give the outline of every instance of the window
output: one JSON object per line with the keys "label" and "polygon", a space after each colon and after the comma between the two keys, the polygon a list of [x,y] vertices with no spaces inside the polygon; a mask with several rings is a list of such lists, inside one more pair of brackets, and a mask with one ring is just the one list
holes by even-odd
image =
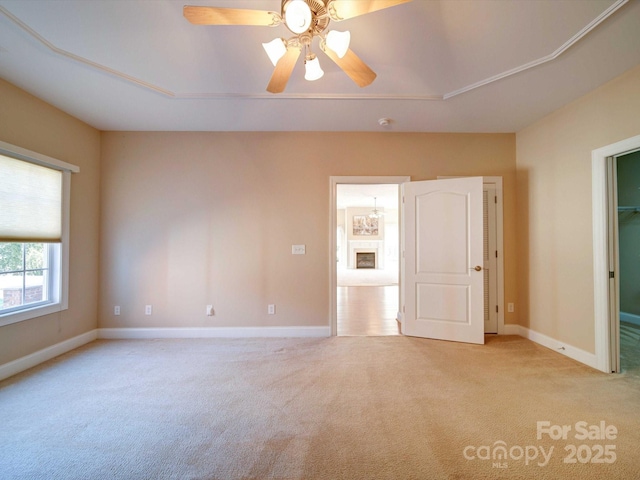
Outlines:
{"label": "window", "polygon": [[77,167],[0,141],[0,326],[67,309],[69,213],[70,173],[80,171]]}
{"label": "window", "polygon": [[32,243],[0,243],[0,314],[5,314],[21,310],[25,308],[32,308],[53,303],[59,302],[59,289],[55,288],[58,283],[56,267],[59,263],[60,244]]}

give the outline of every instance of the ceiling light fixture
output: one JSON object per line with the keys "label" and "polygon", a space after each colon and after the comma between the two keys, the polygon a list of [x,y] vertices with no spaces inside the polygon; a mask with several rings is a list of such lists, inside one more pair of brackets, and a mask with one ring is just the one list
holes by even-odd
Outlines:
{"label": "ceiling light fixture", "polygon": [[319,62],[315,54],[311,53],[305,57],[305,79],[309,81],[314,81],[320,79],[324,74],[324,72],[320,66]]}
{"label": "ceiling light fixture", "polygon": [[350,31],[341,32],[333,30],[327,34],[326,39],[326,45],[337,54],[339,58],[343,58],[347,52],[349,48],[350,42]]}
{"label": "ceiling light fixture", "polygon": [[284,56],[287,51],[286,41],[281,38],[276,38],[270,42],[262,44],[269,58],[274,66],[276,66],[279,60]]}
{"label": "ceiling light fixture", "polygon": [[374,197],[374,208],[372,212],[373,213],[368,214],[369,218],[374,218],[379,219],[377,218],[382,218],[384,214],[384,212],[379,211],[377,208],[377,199],[378,198]]}
{"label": "ceiling light fixture", "polygon": [[284,23],[294,34],[301,34],[309,30],[312,20],[312,13],[308,4],[303,0],[290,0],[283,3],[282,8],[284,15]]}
{"label": "ceiling light fixture", "polygon": [[412,1],[410,0],[281,0],[281,12],[244,9],[197,6],[184,6],[183,15],[192,23],[198,25],[231,25],[276,26],[283,24],[295,35],[289,39],[279,38],[262,45],[275,68],[267,89],[270,93],[280,93],[284,90],[299,57],[305,48],[305,79],[314,80],[322,77],[324,73],[315,54],[310,52],[311,45],[317,36],[321,50],[345,72],[358,86],[363,87],[372,83],[377,75],[350,48],[350,32],[328,31],[330,21],[342,21]]}

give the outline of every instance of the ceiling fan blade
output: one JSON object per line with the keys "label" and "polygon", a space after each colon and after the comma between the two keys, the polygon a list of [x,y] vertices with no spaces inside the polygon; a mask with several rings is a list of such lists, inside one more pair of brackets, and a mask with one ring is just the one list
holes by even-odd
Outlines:
{"label": "ceiling fan blade", "polygon": [[322,44],[321,46],[324,52],[360,87],[364,87],[372,83],[376,79],[377,74],[361,60],[350,48],[341,59],[334,51]]}
{"label": "ceiling fan blade", "polygon": [[273,93],[279,93],[283,92],[292,73],[296,63],[301,53],[301,48],[298,46],[288,46],[287,51],[281,59],[277,63],[266,91]]}
{"label": "ceiling fan blade", "polygon": [[329,4],[329,12],[332,19],[338,21],[351,18],[376,11],[409,2],[410,0],[335,0]]}
{"label": "ceiling fan blade", "polygon": [[200,25],[240,25],[263,26],[273,26],[280,24],[280,16],[273,12],[255,10],[223,8],[200,6],[191,6],[185,5],[183,9],[183,14],[186,19],[193,24]]}

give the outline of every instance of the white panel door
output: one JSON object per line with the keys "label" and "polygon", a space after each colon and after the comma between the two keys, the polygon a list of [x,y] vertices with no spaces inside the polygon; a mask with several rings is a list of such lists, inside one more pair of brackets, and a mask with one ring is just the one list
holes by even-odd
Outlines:
{"label": "white panel door", "polygon": [[404,255],[404,317],[401,332],[406,335],[479,344],[484,344],[483,253],[483,181],[481,177],[473,177],[419,182],[403,183]]}

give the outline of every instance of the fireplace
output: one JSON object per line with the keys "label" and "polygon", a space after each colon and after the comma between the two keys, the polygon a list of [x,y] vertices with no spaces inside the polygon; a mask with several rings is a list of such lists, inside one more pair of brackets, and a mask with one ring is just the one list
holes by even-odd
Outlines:
{"label": "fireplace", "polygon": [[367,241],[357,240],[348,240],[348,257],[347,255],[348,262],[348,268],[353,269],[362,268],[357,266],[357,259],[359,253],[373,254],[374,264],[373,266],[368,265],[363,268],[384,269],[384,242],[380,240],[371,240]]}
{"label": "fireplace", "polygon": [[376,269],[376,252],[356,252],[356,269]]}

